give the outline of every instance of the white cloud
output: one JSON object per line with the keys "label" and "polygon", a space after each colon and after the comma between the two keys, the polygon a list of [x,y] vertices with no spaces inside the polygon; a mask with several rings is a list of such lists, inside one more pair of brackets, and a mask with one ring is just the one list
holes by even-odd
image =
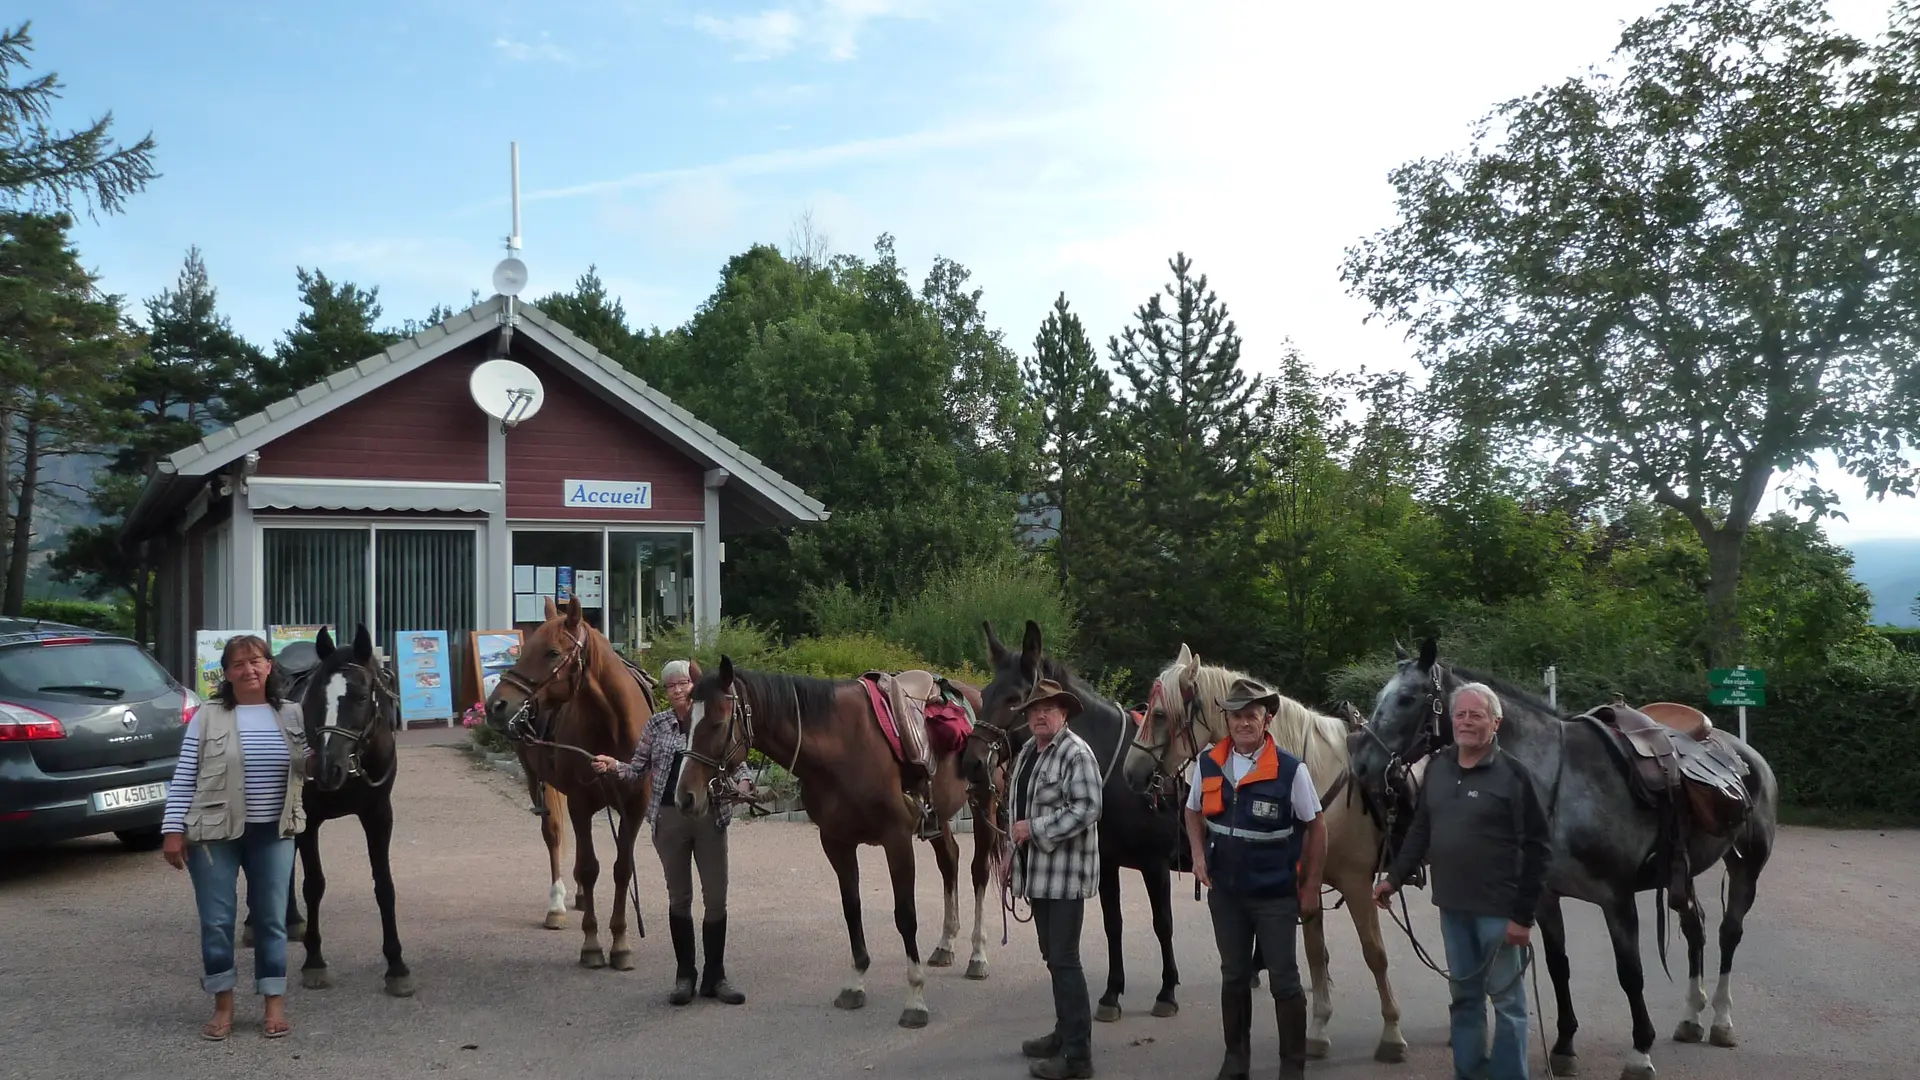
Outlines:
{"label": "white cloud", "polygon": [[722,40],[738,44],[741,48],[734,58],[746,61],[762,61],[785,55],[793,50],[801,34],[802,26],[799,16],[788,9],[772,9],[755,14],[720,18],[704,15],[698,16],[693,23],[697,28]]}
{"label": "white cloud", "polygon": [[795,7],[776,7],[751,14],[723,17],[703,15],[694,18],[695,27],[711,36],[739,45],[734,59],[748,62],[769,60],[788,55],[804,44],[813,47],[831,61],[848,61],[858,57],[861,34],[868,23],[881,18],[910,18],[923,16],[923,4],[910,0],[814,0]]}
{"label": "white cloud", "polygon": [[495,51],[511,61],[520,63],[541,62],[570,66],[577,62],[573,54],[551,40],[550,34],[543,30],[536,40],[528,41],[514,39],[504,35],[496,37],[494,44]]}

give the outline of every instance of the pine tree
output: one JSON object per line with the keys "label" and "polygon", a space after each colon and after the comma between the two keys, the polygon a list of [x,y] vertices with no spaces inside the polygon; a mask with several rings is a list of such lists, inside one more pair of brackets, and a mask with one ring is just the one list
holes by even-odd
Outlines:
{"label": "pine tree", "polygon": [[638,371],[637,362],[644,345],[644,338],[629,328],[623,302],[609,294],[594,264],[576,280],[573,291],[552,294],[535,302],[535,306],[605,355],[631,370]]}
{"label": "pine tree", "polygon": [[1062,292],[1035,338],[1033,358],[1024,365],[1025,384],[1040,413],[1041,503],[1055,518],[1054,560],[1062,587],[1071,588],[1078,497],[1098,456],[1107,425],[1113,392],[1111,377],[1098,361],[1091,340]]}
{"label": "pine tree", "polygon": [[376,328],[383,309],[378,301],[378,288],[364,289],[345,281],[335,283],[321,270],[296,269],[304,308],[294,327],[277,343],[272,357],[263,357],[252,364],[245,380],[236,384],[227,402],[226,419],[247,416],[378,353],[401,338],[398,332]]}
{"label": "pine tree", "polygon": [[46,126],[62,86],[52,72],[15,86],[15,69],[25,68],[32,45],[29,21],[0,35],[0,207],[15,210],[71,210],[76,199],[110,213],[118,211],[128,196],[138,192],[156,175],[152,161],[154,142],[150,134],[129,148],[108,141],[113,118],[109,112],[78,131],[52,132]]}

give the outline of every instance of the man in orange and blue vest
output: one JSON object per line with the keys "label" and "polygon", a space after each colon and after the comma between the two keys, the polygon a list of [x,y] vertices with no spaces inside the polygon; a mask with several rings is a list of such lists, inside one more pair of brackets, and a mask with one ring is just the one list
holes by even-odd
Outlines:
{"label": "man in orange and blue vest", "polygon": [[1256,940],[1263,956],[1277,1019],[1281,1079],[1305,1076],[1307,1009],[1297,964],[1296,930],[1299,920],[1317,918],[1326,847],[1320,800],[1308,771],[1295,756],[1279,748],[1267,731],[1268,719],[1278,706],[1278,693],[1256,680],[1241,677],[1233,683],[1221,705],[1227,715],[1229,735],[1199,757],[1185,817],[1196,878],[1209,887],[1208,905],[1221,958],[1223,1028],[1226,1050],[1217,1080],[1245,1080],[1249,1076],[1253,959]]}

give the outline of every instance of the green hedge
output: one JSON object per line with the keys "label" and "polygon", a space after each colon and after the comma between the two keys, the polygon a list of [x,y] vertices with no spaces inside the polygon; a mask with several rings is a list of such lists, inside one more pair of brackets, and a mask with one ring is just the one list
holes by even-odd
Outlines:
{"label": "green hedge", "polygon": [[134,632],[132,613],[129,607],[109,603],[74,600],[40,600],[26,600],[21,607],[23,616],[80,626],[97,631],[131,637]]}
{"label": "green hedge", "polygon": [[1886,626],[1875,628],[1876,633],[1891,643],[1896,650],[1910,654],[1920,655],[1920,627],[1899,627]]}

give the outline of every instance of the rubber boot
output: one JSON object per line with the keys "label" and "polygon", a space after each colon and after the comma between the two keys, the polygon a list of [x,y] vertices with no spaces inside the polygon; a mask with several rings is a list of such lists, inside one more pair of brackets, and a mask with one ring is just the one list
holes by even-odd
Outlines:
{"label": "rubber boot", "polygon": [[1307,1005],[1304,993],[1275,1001],[1280,1063],[1279,1076],[1282,1080],[1303,1080],[1305,1075],[1307,1040]]}
{"label": "rubber boot", "polygon": [[702,922],[702,943],[705,956],[705,965],[702,972],[700,991],[701,996],[717,999],[726,1004],[735,1005],[744,1003],[746,996],[727,981],[724,964],[726,933],[726,919],[721,919]]}
{"label": "rubber boot", "polygon": [[1221,992],[1221,1009],[1225,1051],[1225,1057],[1215,1080],[1248,1080],[1250,1070],[1251,988],[1243,986],[1238,988],[1223,985]]}
{"label": "rubber boot", "polygon": [[674,985],[669,997],[670,1005],[683,1006],[692,1002],[695,991],[696,965],[694,928],[691,915],[669,915],[670,934],[676,962],[676,973]]}

